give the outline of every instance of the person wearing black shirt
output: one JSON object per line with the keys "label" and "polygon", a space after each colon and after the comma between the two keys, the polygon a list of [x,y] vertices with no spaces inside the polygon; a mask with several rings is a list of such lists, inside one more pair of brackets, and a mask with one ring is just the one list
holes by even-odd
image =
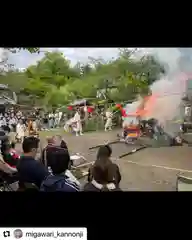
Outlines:
{"label": "person wearing black shirt", "polygon": [[47,170],[41,163],[36,160],[35,159],[35,158],[39,144],[39,139],[32,136],[24,139],[22,146],[23,148],[23,156],[21,156],[20,160],[18,163],[17,167],[20,185],[27,183],[31,183],[36,185],[39,188],[42,182],[49,174]]}

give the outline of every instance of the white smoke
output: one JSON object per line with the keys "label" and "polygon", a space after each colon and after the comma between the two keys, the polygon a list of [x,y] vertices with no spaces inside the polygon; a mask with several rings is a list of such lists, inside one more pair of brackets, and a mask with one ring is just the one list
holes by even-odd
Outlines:
{"label": "white smoke", "polygon": [[182,80],[184,75],[183,76],[182,71],[185,71],[185,63],[183,66],[183,56],[182,51],[177,48],[157,48],[152,50],[153,55],[163,64],[165,64],[166,68],[166,75],[161,78],[153,83],[151,87],[152,93],[158,96],[155,101],[154,106],[151,112],[151,117],[156,118],[164,128],[167,133],[173,135],[179,130],[177,125],[172,122],[181,118],[182,98],[184,97],[186,90],[185,81]]}
{"label": "white smoke", "polygon": [[[144,52],[145,55],[150,54],[154,56],[159,62],[165,66],[166,70],[166,75],[161,77],[154,82],[151,86],[152,94],[156,95],[158,96],[150,113],[147,118],[153,118],[157,119],[164,128],[166,132],[172,135],[179,131],[179,126],[172,124],[173,121],[178,119],[181,117],[182,99],[184,97],[186,90],[185,82],[181,79],[185,76],[181,73],[183,72],[186,73],[192,70],[192,62],[190,58],[189,52],[192,52],[192,49],[187,49],[189,50],[178,48],[155,48],[151,49],[146,49]],[[131,111],[135,111],[140,102],[137,101],[130,105],[129,106],[129,110],[131,107]]]}

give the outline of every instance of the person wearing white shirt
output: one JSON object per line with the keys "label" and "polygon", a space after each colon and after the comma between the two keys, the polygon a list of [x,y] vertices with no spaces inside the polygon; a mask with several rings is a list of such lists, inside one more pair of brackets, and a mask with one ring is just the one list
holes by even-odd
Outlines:
{"label": "person wearing white shirt", "polygon": [[59,112],[56,112],[54,115],[55,120],[54,123],[54,127],[56,127],[56,129],[59,125]]}
{"label": "person wearing white shirt", "polygon": [[24,125],[22,120],[19,120],[19,121],[16,127],[16,137],[22,144],[25,134],[25,125]]}
{"label": "person wearing white shirt", "polygon": [[59,120],[58,125],[60,125],[60,123],[62,116],[63,113],[61,112],[59,112],[58,115]]}
{"label": "person wearing white shirt", "polygon": [[83,135],[82,130],[82,126],[81,121],[80,112],[78,109],[75,114],[73,119],[76,124],[76,128],[74,128],[75,132],[76,132],[76,136]]}
{"label": "person wearing white shirt", "polygon": [[112,112],[108,109],[106,112],[106,118],[107,118],[105,126],[105,131],[109,130],[107,129],[112,130],[112,116],[113,116]]}
{"label": "person wearing white shirt", "polygon": [[54,122],[54,114],[53,113],[49,113],[49,128],[53,128]]}

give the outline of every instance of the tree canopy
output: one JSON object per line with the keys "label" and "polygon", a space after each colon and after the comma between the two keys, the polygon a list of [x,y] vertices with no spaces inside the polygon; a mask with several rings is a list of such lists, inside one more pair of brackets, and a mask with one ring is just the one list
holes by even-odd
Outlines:
{"label": "tree canopy", "polygon": [[[34,65],[28,67],[24,73],[17,70],[8,71],[5,75],[0,75],[0,83],[5,83],[9,85],[11,89],[17,93],[20,104],[32,104],[36,105],[53,106],[51,107],[67,104],[75,99],[88,98],[96,98],[98,91],[102,90],[108,98],[118,102],[134,99],[138,94],[145,95],[149,92],[149,85],[153,83],[164,72],[164,68],[152,56],[148,56],[140,58],[133,58],[129,49],[124,48],[119,50],[119,56],[115,59],[111,59],[110,61],[106,61],[103,59],[96,59],[92,57],[89,57],[89,61],[86,65],[79,62],[76,65],[72,66],[69,60],[67,60],[63,53],[58,51],[50,52],[46,52],[43,58]],[[38,52],[40,48],[28,48],[28,52]]]}

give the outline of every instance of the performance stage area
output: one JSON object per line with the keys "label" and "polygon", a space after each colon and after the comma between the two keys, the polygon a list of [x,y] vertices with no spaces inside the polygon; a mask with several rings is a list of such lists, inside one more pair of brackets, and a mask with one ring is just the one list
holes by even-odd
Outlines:
{"label": "performance stage area", "polygon": [[[192,154],[192,147],[185,145],[181,147],[162,147],[148,148],[144,149],[125,157],[118,159],[119,156],[132,150],[136,147],[133,145],[128,146],[122,143],[111,144],[113,152],[112,156],[114,160],[119,166],[122,175],[121,188],[128,191],[176,191],[176,182],[177,174],[182,174],[188,176],[192,176],[192,162],[191,158]],[[82,136],[77,137],[73,135],[64,133],[62,131],[58,132],[63,136],[67,143],[71,154],[78,153],[82,154],[90,162],[95,160],[96,156],[97,148],[95,149],[89,150],[89,148],[97,145],[106,143],[117,139],[117,135],[121,130],[115,130],[110,132],[94,132],[86,133]],[[55,132],[49,132],[47,133],[41,133],[41,140],[45,142],[45,136],[56,134]],[[189,141],[192,136],[188,135],[187,137]]]}

